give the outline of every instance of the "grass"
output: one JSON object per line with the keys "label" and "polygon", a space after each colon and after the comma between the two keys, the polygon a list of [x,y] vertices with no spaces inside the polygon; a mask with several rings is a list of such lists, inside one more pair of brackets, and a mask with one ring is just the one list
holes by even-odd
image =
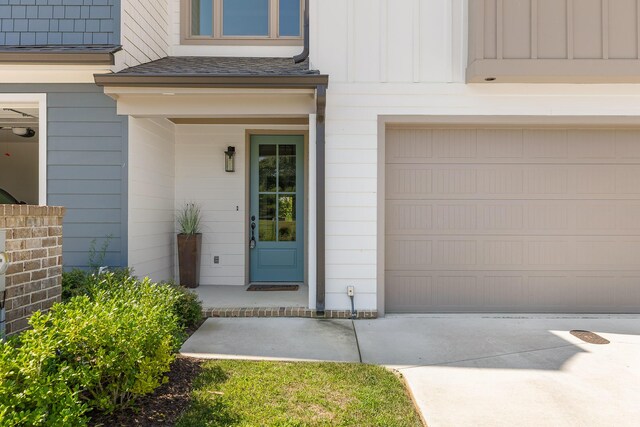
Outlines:
{"label": "grass", "polygon": [[423,426],[401,380],[391,372],[381,367],[358,364],[260,362],[244,361],[211,361],[204,364],[202,374],[195,380],[191,406],[177,423],[177,427],[212,426],[235,426],[239,427],[260,426],[296,427],[309,426],[371,426],[400,427]]}

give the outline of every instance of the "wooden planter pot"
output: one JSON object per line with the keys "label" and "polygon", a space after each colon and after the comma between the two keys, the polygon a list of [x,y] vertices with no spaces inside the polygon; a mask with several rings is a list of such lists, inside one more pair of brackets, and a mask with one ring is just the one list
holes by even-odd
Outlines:
{"label": "wooden planter pot", "polygon": [[178,243],[179,273],[180,285],[189,288],[198,288],[200,276],[202,234],[189,235],[183,234],[177,234]]}

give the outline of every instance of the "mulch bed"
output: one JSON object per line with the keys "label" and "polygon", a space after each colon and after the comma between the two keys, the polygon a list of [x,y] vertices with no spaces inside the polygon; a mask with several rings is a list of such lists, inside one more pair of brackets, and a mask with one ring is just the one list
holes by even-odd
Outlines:
{"label": "mulch bed", "polygon": [[139,398],[133,407],[122,410],[110,415],[99,414],[92,417],[90,426],[95,427],[104,426],[141,427],[164,426],[173,426],[189,405],[193,381],[201,371],[201,365],[204,361],[179,356],[173,364],[168,376],[169,381],[160,387],[152,394]]}

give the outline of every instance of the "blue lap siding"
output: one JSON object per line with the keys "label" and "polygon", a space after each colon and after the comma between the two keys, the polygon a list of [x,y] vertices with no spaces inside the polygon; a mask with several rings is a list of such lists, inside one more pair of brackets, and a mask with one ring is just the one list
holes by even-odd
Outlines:
{"label": "blue lap siding", "polygon": [[30,84],[0,84],[0,93],[47,93],[48,133],[47,137],[48,195],[48,204],[65,206],[67,210],[64,225],[64,268],[85,267],[89,265],[88,251],[94,238],[98,249],[111,236],[104,264],[111,266],[127,266],[127,187],[128,125],[127,117],[116,115],[116,102],[102,93],[100,88],[91,84],[50,84],[46,85]]}

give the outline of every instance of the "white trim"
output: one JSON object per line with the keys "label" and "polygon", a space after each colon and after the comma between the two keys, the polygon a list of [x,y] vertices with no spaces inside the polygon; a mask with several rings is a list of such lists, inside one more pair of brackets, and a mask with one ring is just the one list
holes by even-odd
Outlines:
{"label": "white trim", "polygon": [[14,64],[2,64],[0,67],[0,82],[8,84],[17,84],[40,83],[45,82],[49,84],[62,83],[95,83],[94,74],[102,74],[111,72],[111,66],[106,66],[58,65],[36,65]]}
{"label": "white trim", "polygon": [[14,94],[5,93],[0,95],[0,103],[4,104],[8,103],[27,104],[32,104],[37,103],[39,110],[39,126],[38,130],[39,154],[38,158],[39,165],[38,169],[39,181],[39,205],[47,205],[47,95],[44,93],[18,93]]}

